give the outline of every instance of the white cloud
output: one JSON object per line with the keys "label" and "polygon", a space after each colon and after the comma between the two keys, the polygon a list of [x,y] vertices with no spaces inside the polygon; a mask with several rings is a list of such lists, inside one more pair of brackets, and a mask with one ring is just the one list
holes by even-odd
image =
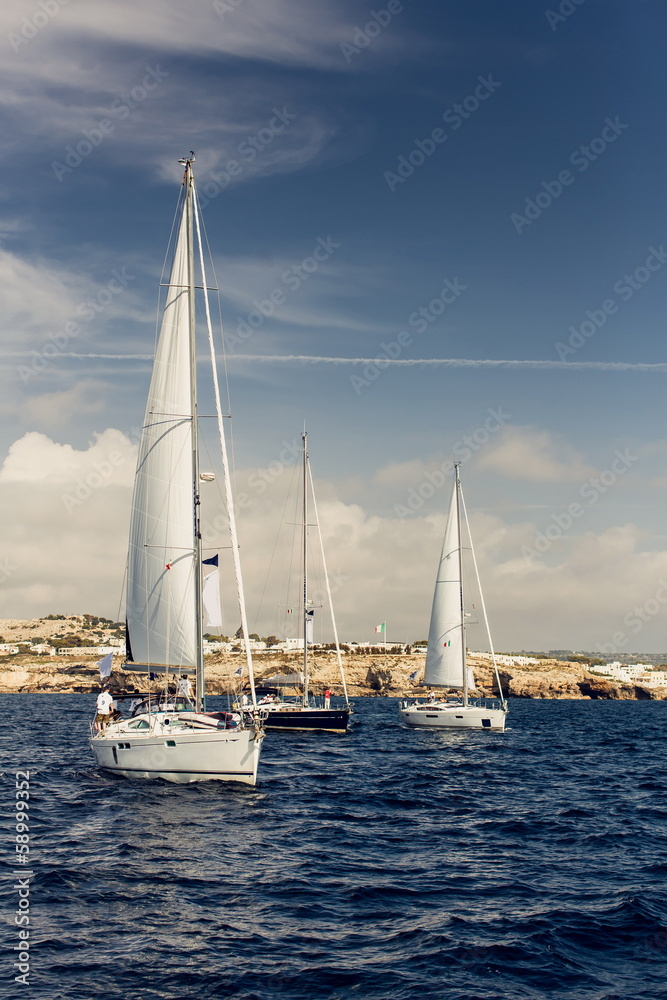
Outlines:
{"label": "white cloud", "polygon": [[[413,459],[408,461],[398,462],[391,462],[376,471],[374,478],[378,484],[387,486],[414,487],[422,482],[427,471],[431,471],[434,466],[442,465],[442,459],[429,462],[423,459]],[[449,480],[447,485],[452,486]]]}
{"label": "white cloud", "polygon": [[116,617],[124,573],[131,489],[136,457],[136,447],[119,431],[109,429],[97,435],[86,450],[78,450],[37,433],[29,433],[12,445],[0,471],[0,551],[3,569],[2,596],[5,615],[28,618],[53,612],[63,612],[85,606],[86,612],[98,607],[109,617]]}
{"label": "white cloud", "polygon": [[[96,46],[109,45],[175,54],[226,55],[290,66],[306,66],[343,72],[353,69],[343,56],[339,43],[352,41],[355,27],[361,16],[357,5],[341,0],[312,0],[307,4],[294,0],[246,0],[218,3],[219,11],[207,0],[197,5],[197,11],[177,0],[143,0],[139,6],[132,0],[96,0],[95,4],[67,4],[29,40],[23,38],[24,18],[32,13],[21,0],[14,0],[0,7],[0,31],[5,38],[11,33],[19,38],[12,48],[8,40],[6,61],[18,72],[29,61],[51,82],[66,82],[66,68],[74,79],[90,64],[97,69],[95,56],[72,58],[68,52],[69,44]],[[407,26],[403,23],[402,30],[386,31],[373,44],[372,51],[375,55],[405,47]]]}
{"label": "white cloud", "polygon": [[[239,144],[268,125],[276,108],[287,107],[296,118],[251,160],[240,160],[242,170],[233,183],[295,170],[326,157],[340,159],[367,142],[357,121],[341,123],[342,109],[324,113],[320,101],[304,88],[300,79],[279,72],[266,82],[275,65],[313,68],[345,74],[358,69],[345,60],[339,43],[353,39],[359,8],[347,0],[314,0],[306,5],[297,0],[244,0],[221,19],[207,0],[199,4],[196,14],[177,0],[96,0],[95,4],[75,3],[64,4],[55,17],[27,39],[20,34],[32,12],[19,0],[0,7],[0,32],[6,40],[0,55],[0,101],[8,117],[3,153],[9,159],[32,148],[48,163],[65,161],[67,148],[84,140],[84,131],[98,133],[90,158],[152,164],[157,176],[172,180],[179,174],[175,159],[193,145],[201,164],[200,178],[223,169],[230,159],[239,160]],[[400,30],[385,30],[362,55],[359,68],[398,48],[406,52],[417,43],[404,22]],[[191,56],[202,67],[228,57],[228,72],[221,77],[188,69],[183,59]],[[104,118],[111,130],[103,136],[97,127]],[[148,71],[156,75],[143,87]],[[187,121],[187,139],[183,140],[183,121]],[[63,184],[70,175],[59,173]]]}
{"label": "white cloud", "polygon": [[477,469],[497,473],[511,479],[548,483],[558,483],[584,481],[594,474],[596,469],[585,462],[584,457],[559,437],[545,430],[539,430],[529,426],[507,426],[500,431],[496,437],[479,456]]}
{"label": "white cloud", "polygon": [[48,486],[69,484],[74,485],[79,478],[104,470],[103,485],[129,485],[132,481],[136,459],[136,447],[119,431],[112,428],[94,435],[94,440],[86,450],[77,450],[70,445],[55,442],[42,433],[28,432],[11,446],[0,470],[0,483],[21,483]]}
{"label": "white cloud", "polygon": [[[108,428],[81,450],[33,431],[12,444],[0,471],[0,516],[4,529],[0,543],[0,565],[13,567],[2,585],[5,615],[28,617],[51,612],[74,613],[83,611],[116,617],[123,576],[136,448],[121,432]],[[667,576],[667,553],[631,523],[577,533],[574,527],[541,559],[526,559],[521,548],[533,545],[536,525],[527,521],[515,525],[492,513],[471,511],[473,536],[495,643],[498,649],[594,648],[622,632],[626,639],[617,651],[661,649],[664,644],[664,607],[655,596]],[[342,501],[337,483],[322,479],[315,484],[340,636],[347,639],[372,639],[374,624],[387,620],[389,641],[422,639],[427,632],[435,573],[446,520],[443,512],[402,520],[372,513],[360,503]],[[241,552],[251,627],[262,635],[288,633],[295,619],[285,616],[290,594],[298,590],[299,562],[289,555],[293,542],[298,546],[298,529],[288,524],[289,544],[275,544],[278,536],[285,540],[285,522],[298,522],[299,514],[288,497],[299,475],[298,460],[288,458],[281,468],[278,462],[263,479],[252,469],[238,475],[238,493],[246,492],[249,501],[239,510]],[[222,518],[215,535],[205,534],[207,549],[219,544],[224,583],[225,629],[234,632],[239,624]],[[390,486],[412,472],[398,465],[380,471]],[[322,577],[315,574],[310,581],[320,600],[324,595]],[[485,644],[479,630],[471,629],[469,641],[472,648]],[[318,612],[325,638],[330,638],[326,608]],[[317,554],[317,535],[312,530],[310,551]],[[207,509],[204,522],[210,526],[216,510]]]}
{"label": "white cloud", "polygon": [[30,425],[38,425],[50,429],[68,424],[72,417],[81,417],[85,414],[99,412],[107,405],[103,390],[107,387],[102,383],[92,379],[84,379],[68,389],[26,397],[21,407],[23,419]]}
{"label": "white cloud", "polygon": [[[534,539],[534,524],[507,526],[496,518],[483,515],[474,519],[476,550],[485,587],[491,622],[498,623],[501,648],[530,649],[566,648],[595,650],[599,644],[610,643],[615,633],[624,633],[625,641],[618,645],[617,653],[636,651],[663,651],[667,603],[656,609],[651,603],[662,581],[667,581],[667,551],[648,546],[652,543],[635,524],[617,525],[602,531],[569,536],[551,553],[551,560],[528,560],[520,555],[522,545],[531,546]],[[643,607],[649,602],[644,622],[634,614],[634,609]],[[663,597],[667,601],[667,582]]]}

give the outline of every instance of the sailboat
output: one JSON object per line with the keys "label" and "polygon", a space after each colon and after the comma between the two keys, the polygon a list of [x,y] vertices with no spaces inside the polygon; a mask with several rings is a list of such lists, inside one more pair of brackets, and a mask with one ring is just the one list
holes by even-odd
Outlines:
{"label": "sailboat", "polygon": [[[235,781],[255,785],[264,733],[262,711],[257,709],[251,653],[246,639],[246,657],[251,699],[242,713],[206,712],[203,640],[203,558],[200,516],[202,486],[213,477],[199,468],[199,424],[196,339],[196,289],[201,289],[211,358],[211,371],[236,588],[244,634],[248,633],[225,433],[220,400],[201,234],[202,230],[191,156],[180,161],[184,169],[173,256],[140,442],[131,513],[126,593],[126,667],[131,670],[164,676],[164,698],[156,697],[131,717],[91,728],[90,746],[99,767],[127,777],[160,778],[179,783],[207,780]],[[195,676],[194,704],[167,698],[170,678]]]}
{"label": "sailboat", "polygon": [[[424,685],[459,691],[456,697],[437,697],[433,691],[427,701],[402,702],[399,709],[400,719],[408,725],[440,729],[477,729],[504,730],[508,708],[502,690],[488,623],[460,480],[460,463],[455,463],[454,485],[435,587],[430,624],[424,680]],[[474,699],[469,696],[474,687],[474,674],[467,662],[466,641],[466,617],[463,582],[462,514],[465,521],[483,615],[487,630],[499,694],[499,699]]]}
{"label": "sailboat", "polygon": [[[302,498],[301,541],[303,574],[302,581],[301,616],[303,644],[302,671],[288,675],[278,675],[263,682],[263,686],[256,688],[260,706],[269,710],[265,725],[267,729],[280,730],[318,731],[340,733],[346,733],[352,709],[349,702],[341,651],[339,645],[330,587],[327,572],[307,446],[307,432],[302,433]],[[308,563],[309,494],[312,498],[313,514],[318,532],[321,556],[334,636],[334,642],[343,692],[344,706],[330,708],[326,702],[319,706],[310,689],[310,655],[309,646],[312,642],[314,605],[309,596]],[[292,698],[281,698],[280,688],[291,687],[298,693]]]}

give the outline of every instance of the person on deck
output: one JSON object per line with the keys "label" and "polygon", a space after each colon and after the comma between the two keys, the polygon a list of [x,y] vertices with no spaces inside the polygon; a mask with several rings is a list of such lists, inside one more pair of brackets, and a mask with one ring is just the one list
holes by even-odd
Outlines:
{"label": "person on deck", "polygon": [[107,725],[112,721],[115,713],[115,706],[111,695],[105,684],[97,698],[96,707],[96,716],[95,721],[97,724],[100,732],[104,733]]}
{"label": "person on deck", "polygon": [[192,685],[187,675],[183,674],[177,682],[176,696],[185,697],[190,703],[193,699],[193,690]]}
{"label": "person on deck", "polygon": [[330,709],[331,690],[328,688],[324,690],[324,709]]}

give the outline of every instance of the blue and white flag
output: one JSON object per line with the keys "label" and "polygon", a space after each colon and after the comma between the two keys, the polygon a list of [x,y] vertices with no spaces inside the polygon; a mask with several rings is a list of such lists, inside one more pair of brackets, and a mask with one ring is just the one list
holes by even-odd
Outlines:
{"label": "blue and white flag", "polygon": [[203,565],[209,565],[213,566],[218,567],[219,563],[218,562],[218,554],[216,553],[215,555],[207,559],[203,559],[202,562]]}
{"label": "blue and white flag", "polygon": [[418,670],[416,670],[408,676],[410,681],[414,681],[416,679],[418,672]]}
{"label": "blue and white flag", "polygon": [[241,676],[243,672],[243,667],[239,667],[234,673],[234,676]]}
{"label": "blue and white flag", "polygon": [[99,660],[96,665],[98,666],[101,680],[110,676],[112,669],[113,653],[109,653]]}

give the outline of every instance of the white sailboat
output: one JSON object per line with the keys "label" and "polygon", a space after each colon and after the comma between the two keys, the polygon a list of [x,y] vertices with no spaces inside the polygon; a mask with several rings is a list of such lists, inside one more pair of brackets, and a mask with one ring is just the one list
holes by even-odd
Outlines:
{"label": "white sailboat", "polygon": [[200,526],[201,485],[213,477],[199,470],[199,425],[196,340],[196,290],[200,290],[207,330],[233,563],[244,636],[248,634],[226,442],[217,376],[199,212],[191,157],[180,161],[185,168],[173,258],[140,442],[131,515],[126,595],[128,669],[164,674],[166,693],[170,676],[195,675],[195,706],[155,698],[147,710],[92,731],[89,743],[99,766],[127,777],[162,778],[176,783],[215,779],[256,784],[265,713],[257,709],[251,653],[246,639],[246,655],[251,701],[243,713],[206,713],[202,613],[202,542]]}
{"label": "white sailboat", "polygon": [[429,632],[424,681],[424,685],[457,691],[461,693],[453,698],[431,696],[427,701],[403,702],[399,710],[401,720],[409,725],[440,729],[479,729],[504,730],[508,708],[503,694],[492,644],[490,648],[500,697],[496,699],[472,699],[469,692],[474,689],[474,678],[466,656],[466,616],[463,587],[462,515],[465,520],[484,619],[491,644],[491,639],[460,481],[460,464],[455,464],[455,479],[435,587]]}

